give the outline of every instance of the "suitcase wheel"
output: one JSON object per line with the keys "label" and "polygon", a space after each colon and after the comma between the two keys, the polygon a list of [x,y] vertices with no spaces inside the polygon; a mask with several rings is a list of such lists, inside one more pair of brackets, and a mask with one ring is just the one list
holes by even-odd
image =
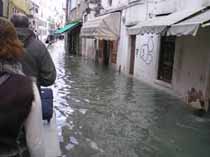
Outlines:
{"label": "suitcase wheel", "polygon": [[50,123],[51,119],[47,119],[48,125]]}

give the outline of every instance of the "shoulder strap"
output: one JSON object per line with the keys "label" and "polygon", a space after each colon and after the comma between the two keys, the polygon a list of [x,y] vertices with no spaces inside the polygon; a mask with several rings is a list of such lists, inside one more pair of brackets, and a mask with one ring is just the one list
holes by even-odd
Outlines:
{"label": "shoulder strap", "polygon": [[2,85],[10,76],[10,74],[6,73],[0,76],[0,85]]}

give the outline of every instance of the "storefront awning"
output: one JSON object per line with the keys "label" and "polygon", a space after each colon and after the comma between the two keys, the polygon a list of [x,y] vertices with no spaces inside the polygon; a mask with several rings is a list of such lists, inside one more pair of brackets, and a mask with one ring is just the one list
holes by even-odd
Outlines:
{"label": "storefront awning", "polygon": [[119,36],[120,28],[120,12],[114,12],[116,13],[112,13],[97,17],[91,20],[90,20],[85,23],[84,24],[81,31],[81,36],[85,38],[92,38],[108,40],[117,40]]}
{"label": "storefront awning", "polygon": [[194,9],[179,11],[176,12],[166,16],[162,16],[147,20],[145,22],[141,22],[135,26],[128,28],[128,33],[131,35],[141,34],[148,33],[154,33],[159,34],[163,32],[165,32],[167,27],[177,23],[188,18],[193,15],[204,9],[205,8],[201,8],[199,9]]}
{"label": "storefront awning", "polygon": [[62,28],[57,30],[55,33],[56,34],[60,34],[64,33],[68,31],[70,31],[76,27],[80,25],[80,22],[76,21],[78,22],[72,22],[66,25]]}
{"label": "storefront awning", "polygon": [[198,30],[201,27],[199,26],[203,27],[208,26],[208,22],[210,21],[210,9],[207,9],[207,10],[184,21],[174,25],[173,24],[169,30],[168,29],[167,35],[174,35],[178,36],[187,35],[191,35],[195,36],[196,35]]}

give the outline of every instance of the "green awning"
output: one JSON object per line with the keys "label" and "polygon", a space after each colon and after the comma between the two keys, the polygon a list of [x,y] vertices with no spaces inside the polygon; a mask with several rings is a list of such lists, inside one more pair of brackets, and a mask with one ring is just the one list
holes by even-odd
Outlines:
{"label": "green awning", "polygon": [[55,34],[59,34],[64,33],[67,31],[69,31],[73,29],[79,25],[80,25],[80,22],[72,22],[68,24],[63,27],[63,28],[56,30]]}

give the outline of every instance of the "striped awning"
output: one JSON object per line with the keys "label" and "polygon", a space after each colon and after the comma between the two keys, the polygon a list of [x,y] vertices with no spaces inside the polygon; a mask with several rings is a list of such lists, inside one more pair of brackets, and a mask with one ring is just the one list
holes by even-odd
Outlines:
{"label": "striped awning", "polygon": [[115,13],[110,13],[105,15],[99,16],[93,19],[89,20],[85,23],[84,24],[81,30],[81,36],[84,38],[93,38],[103,40],[101,39],[108,40],[116,40],[119,38],[120,28],[120,12],[113,12]]}
{"label": "striped awning", "polygon": [[191,35],[195,36],[196,35],[199,28],[202,27],[206,27],[210,21],[210,8],[207,8],[207,9],[199,14],[196,15],[190,18],[179,23],[175,24],[171,26],[167,33],[167,35],[173,35],[178,36],[187,35]]}
{"label": "striped awning", "polygon": [[172,25],[180,22],[186,19],[187,19],[197,13],[203,10],[205,8],[203,7],[201,8],[195,9],[191,9],[179,11],[165,16],[155,17],[151,19],[149,19],[143,22],[138,22],[140,23],[136,25],[127,29],[128,30],[128,34],[132,35],[148,33],[160,34],[166,32],[166,29]]}
{"label": "striped awning", "polygon": [[75,21],[77,22],[72,22],[66,25],[62,28],[57,30],[55,33],[56,34],[60,34],[64,33],[68,31],[70,31],[75,28],[81,24],[81,22]]}

